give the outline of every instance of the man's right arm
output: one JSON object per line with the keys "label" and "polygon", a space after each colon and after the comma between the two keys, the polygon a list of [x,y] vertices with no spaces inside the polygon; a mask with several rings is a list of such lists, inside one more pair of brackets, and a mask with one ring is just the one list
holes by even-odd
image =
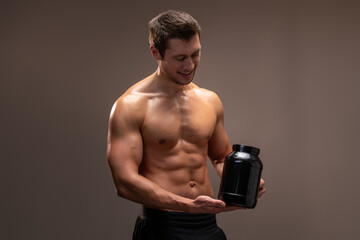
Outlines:
{"label": "man's right arm", "polygon": [[221,211],[225,207],[222,201],[204,197],[204,196],[194,200],[183,197],[172,193],[162,188],[158,185],[139,174],[139,169],[143,156],[143,139],[140,130],[144,119],[146,108],[146,101],[137,96],[126,96],[118,100],[115,104],[111,112],[109,123],[107,154],[107,158],[112,174],[118,195],[129,200],[139,203],[150,208],[175,210],[187,212],[199,212],[216,213]]}

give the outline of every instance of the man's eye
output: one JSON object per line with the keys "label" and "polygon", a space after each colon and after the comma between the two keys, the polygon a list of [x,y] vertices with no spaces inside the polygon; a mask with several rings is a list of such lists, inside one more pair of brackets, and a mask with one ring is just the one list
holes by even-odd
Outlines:
{"label": "man's eye", "polygon": [[195,57],[199,56],[199,53],[196,53],[191,56]]}

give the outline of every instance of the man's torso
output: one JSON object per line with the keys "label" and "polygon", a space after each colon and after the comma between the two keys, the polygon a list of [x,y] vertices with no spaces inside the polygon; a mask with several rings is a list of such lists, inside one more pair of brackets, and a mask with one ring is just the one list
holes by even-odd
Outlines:
{"label": "man's torso", "polygon": [[190,198],[195,198],[200,195],[207,195],[213,197],[213,192],[208,174],[207,163],[207,158],[208,142],[212,135],[217,120],[217,116],[212,103],[213,93],[207,90],[199,88],[194,84],[190,84],[186,90],[178,93],[175,97],[149,90],[146,79],[125,92],[125,97],[135,97],[136,101],[133,107],[142,112],[143,119],[140,129],[143,140],[143,158],[139,168],[139,173],[148,179],[165,189],[173,193]]}

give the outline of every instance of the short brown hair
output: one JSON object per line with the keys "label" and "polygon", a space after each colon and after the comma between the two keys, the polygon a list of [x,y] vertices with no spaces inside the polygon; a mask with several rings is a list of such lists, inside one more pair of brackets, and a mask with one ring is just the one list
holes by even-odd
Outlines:
{"label": "short brown hair", "polygon": [[167,43],[169,39],[174,38],[178,38],[184,40],[188,40],[196,34],[200,34],[201,29],[198,23],[192,16],[185,12],[179,11],[172,10],[162,13],[154,18],[148,23],[149,31],[149,41],[151,45],[155,46],[163,58],[167,47]]}

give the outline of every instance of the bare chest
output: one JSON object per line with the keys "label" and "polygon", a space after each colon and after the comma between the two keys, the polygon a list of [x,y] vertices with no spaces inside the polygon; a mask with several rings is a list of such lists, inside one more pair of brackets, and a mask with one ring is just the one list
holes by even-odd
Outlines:
{"label": "bare chest", "polygon": [[168,148],[174,147],[181,141],[197,145],[202,145],[207,144],[212,135],[216,122],[216,115],[211,105],[207,102],[198,98],[191,97],[182,99],[179,101],[170,100],[165,98],[160,98],[152,99],[149,103],[142,129],[142,133],[145,145],[149,145]]}

